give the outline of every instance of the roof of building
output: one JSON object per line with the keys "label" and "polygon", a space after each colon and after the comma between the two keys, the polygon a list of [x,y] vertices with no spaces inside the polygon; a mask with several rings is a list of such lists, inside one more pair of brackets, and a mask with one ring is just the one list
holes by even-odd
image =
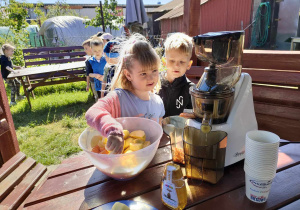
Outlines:
{"label": "roof of building", "polygon": [[184,3],[184,0],[174,0],[170,2],[157,8],[151,12],[162,12],[171,10],[178,6],[179,4]]}
{"label": "roof of building", "polygon": [[155,20],[155,21],[159,21],[163,19],[170,19],[178,17],[183,15],[184,13],[184,4],[182,3],[180,4],[172,10],[160,17]]}
{"label": "roof of building", "polygon": [[[79,0],[66,0],[65,3],[71,5],[99,5],[99,0],[83,0],[85,1]],[[163,5],[171,1],[172,0],[143,0],[144,5]],[[54,3],[58,0],[28,0],[25,2],[30,3],[37,4],[38,2],[42,2],[42,3],[47,5],[56,4]],[[117,0],[119,6],[120,5],[126,5],[126,1],[128,0]],[[105,2],[102,0],[102,4],[103,3]],[[23,0],[19,0],[17,1],[21,1]]]}

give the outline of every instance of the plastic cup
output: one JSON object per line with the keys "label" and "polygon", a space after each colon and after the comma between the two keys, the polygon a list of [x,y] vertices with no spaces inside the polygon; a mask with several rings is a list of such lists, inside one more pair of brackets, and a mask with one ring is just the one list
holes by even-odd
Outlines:
{"label": "plastic cup", "polygon": [[182,164],[186,163],[184,161],[183,142],[183,137],[182,139],[183,134],[183,130],[187,119],[177,116],[172,116],[165,118],[162,120],[162,124],[163,130],[169,136],[171,140],[171,144],[172,156],[173,161]]}
{"label": "plastic cup", "polygon": [[252,167],[250,167],[246,164],[244,164],[244,169],[245,173],[252,177],[257,179],[268,180],[273,179],[276,175],[276,168],[272,169],[264,170],[256,170]]}
{"label": "plastic cup", "polygon": [[244,169],[247,174],[254,178],[259,179],[268,180],[273,179],[276,174],[276,171],[278,159],[278,152],[279,142],[280,138],[276,134],[266,131],[254,130],[256,131],[251,131],[247,132],[246,136],[245,149],[245,160]]}
{"label": "plastic cup", "polygon": [[250,131],[246,133],[246,140],[250,140],[251,144],[258,145],[264,145],[268,144],[270,145],[275,144],[279,144],[279,140],[280,140],[279,136],[273,133],[267,131],[257,130],[253,130],[255,131]]}
{"label": "plastic cup", "polygon": [[275,154],[274,157],[266,158],[268,157],[257,157],[253,155],[249,154],[245,155],[245,160],[250,164],[252,164],[260,166],[262,165],[265,166],[273,165],[273,164],[277,165],[278,159],[278,154]]}
{"label": "plastic cup", "polygon": [[267,201],[271,187],[273,179],[266,179],[268,180],[261,179],[257,179],[253,177],[249,176],[246,172],[245,178],[246,186],[246,195],[248,199],[254,202],[259,203],[263,203]]}

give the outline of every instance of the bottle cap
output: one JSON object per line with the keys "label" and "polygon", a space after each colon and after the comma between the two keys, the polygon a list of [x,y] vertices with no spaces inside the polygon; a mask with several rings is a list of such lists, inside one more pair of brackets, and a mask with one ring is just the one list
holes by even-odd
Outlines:
{"label": "bottle cap", "polygon": [[168,171],[172,173],[172,178],[173,180],[182,179],[183,177],[183,176],[180,166],[176,164],[172,163],[168,163],[166,166],[166,171]]}

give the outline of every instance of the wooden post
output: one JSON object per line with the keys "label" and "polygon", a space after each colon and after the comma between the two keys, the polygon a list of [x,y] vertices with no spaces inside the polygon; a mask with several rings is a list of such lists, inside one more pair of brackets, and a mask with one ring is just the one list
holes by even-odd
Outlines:
{"label": "wooden post", "polygon": [[100,9],[102,21],[103,32],[105,32],[105,30],[104,19],[103,14],[102,1],[100,1]]}
{"label": "wooden post", "polygon": [[16,154],[20,151],[17,139],[14,125],[12,117],[9,106],[7,97],[3,80],[2,76],[0,74],[0,106],[3,113],[0,113],[0,119],[5,119],[8,125],[9,129],[9,131],[5,133],[0,136],[0,166],[2,161],[5,163],[7,161]]}
{"label": "wooden post", "polygon": [[[183,28],[185,33],[190,36],[195,36],[201,34],[200,27],[200,0],[184,0],[184,7],[183,24]],[[198,61],[196,57],[194,51],[191,59],[193,60],[193,66],[197,66]]]}
{"label": "wooden post", "polygon": [[200,1],[198,0],[184,0],[184,13],[183,17],[184,25],[184,31],[190,36],[195,36],[201,34],[200,27]]}

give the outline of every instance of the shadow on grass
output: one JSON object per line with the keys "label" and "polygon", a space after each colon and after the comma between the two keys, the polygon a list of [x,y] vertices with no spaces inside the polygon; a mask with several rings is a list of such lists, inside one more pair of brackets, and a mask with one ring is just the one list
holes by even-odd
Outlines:
{"label": "shadow on grass", "polygon": [[34,127],[40,125],[47,124],[58,121],[62,119],[64,115],[68,115],[74,117],[78,117],[80,116],[87,111],[89,107],[90,107],[94,104],[94,100],[92,94],[89,94],[88,99],[86,102],[75,102],[64,105],[52,107],[45,107],[44,109],[40,109],[36,111],[31,111],[27,102],[23,108],[16,113],[12,114],[14,122],[15,128],[16,130],[20,127],[27,126]]}

